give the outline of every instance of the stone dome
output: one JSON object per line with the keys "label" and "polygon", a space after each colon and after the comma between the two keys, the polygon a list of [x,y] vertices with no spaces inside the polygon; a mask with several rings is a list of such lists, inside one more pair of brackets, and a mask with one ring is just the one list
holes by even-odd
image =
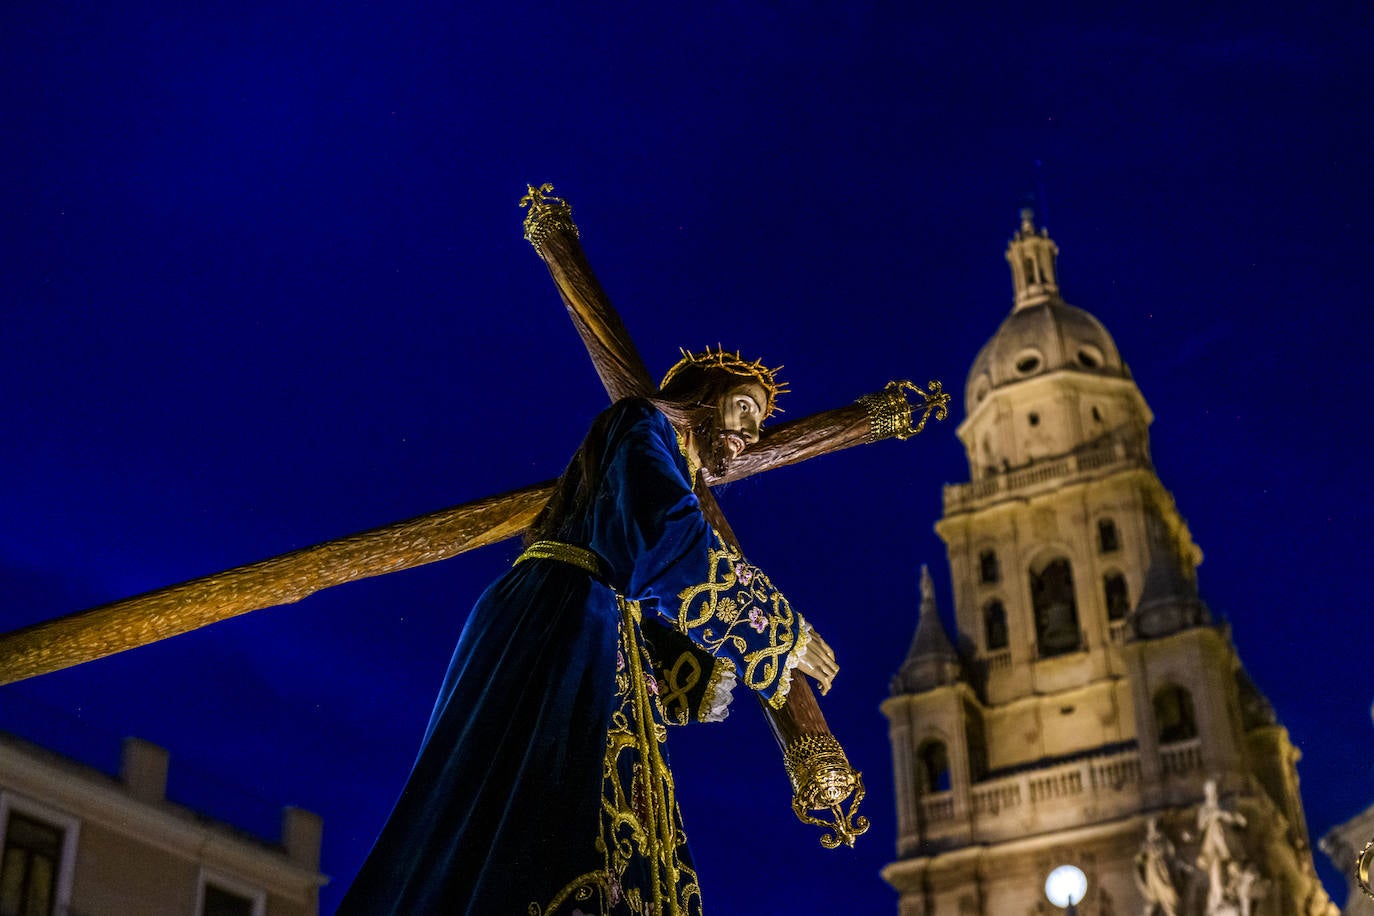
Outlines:
{"label": "stone dome", "polygon": [[1113,340],[1102,324],[1089,313],[1054,297],[1013,311],[975,357],[967,380],[966,407],[969,414],[993,389],[1055,371],[1066,370],[1113,377],[1130,378],[1129,370],[1122,360]]}

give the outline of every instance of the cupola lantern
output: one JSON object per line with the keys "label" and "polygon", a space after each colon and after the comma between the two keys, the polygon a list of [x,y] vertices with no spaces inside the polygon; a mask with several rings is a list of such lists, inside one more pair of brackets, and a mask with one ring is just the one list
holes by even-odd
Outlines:
{"label": "cupola lantern", "polygon": [[1056,272],[1057,247],[1044,228],[1037,230],[1034,221],[1034,211],[1026,207],[1020,211],[1021,226],[1008,245],[1006,257],[1012,272],[1015,294],[1014,311],[1044,302],[1058,295]]}

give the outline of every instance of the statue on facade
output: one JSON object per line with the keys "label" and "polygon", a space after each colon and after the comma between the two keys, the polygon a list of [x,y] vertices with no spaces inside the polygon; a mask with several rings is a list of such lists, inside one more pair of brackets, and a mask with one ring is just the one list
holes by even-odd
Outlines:
{"label": "statue on facade", "polygon": [[1255,900],[1264,896],[1268,886],[1268,881],[1261,877],[1254,865],[1249,863],[1242,865],[1234,861],[1228,864],[1227,875],[1227,895],[1234,900],[1238,916],[1251,916]]}
{"label": "statue on facade", "polygon": [[1146,824],[1146,836],[1135,858],[1134,879],[1144,901],[1142,916],[1177,916],[1179,897],[1171,871],[1175,856],[1175,849],[1171,841],[1159,828],[1158,819],[1152,816]]}
{"label": "statue on facade", "polygon": [[1239,829],[1246,827],[1246,820],[1242,814],[1224,809],[1219,803],[1216,779],[1208,779],[1204,784],[1204,799],[1197,812],[1197,823],[1200,845],[1195,865],[1208,878],[1206,916],[1230,916],[1241,913],[1230,877],[1230,866],[1239,864],[1232,853],[1226,837],[1226,826],[1231,825]]}

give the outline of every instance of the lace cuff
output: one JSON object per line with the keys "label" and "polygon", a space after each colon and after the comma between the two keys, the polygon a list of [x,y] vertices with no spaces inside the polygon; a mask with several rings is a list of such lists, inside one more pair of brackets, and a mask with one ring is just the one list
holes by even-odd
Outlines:
{"label": "lace cuff", "polygon": [[698,711],[698,721],[704,723],[723,721],[728,715],[733,696],[733,690],[737,681],[737,675],[733,662],[724,658],[716,658],[707,688]]}
{"label": "lace cuff", "polygon": [[798,618],[798,631],[796,641],[784,665],[784,669],[779,677],[777,690],[768,701],[770,706],[775,709],[780,709],[785,703],[787,695],[790,689],[793,669],[797,667],[803,659],[810,644],[812,629],[809,623],[799,613]]}

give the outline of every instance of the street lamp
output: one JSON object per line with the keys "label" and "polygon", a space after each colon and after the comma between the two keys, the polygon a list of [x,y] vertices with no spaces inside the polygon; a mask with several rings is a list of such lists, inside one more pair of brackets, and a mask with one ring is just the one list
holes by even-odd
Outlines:
{"label": "street lamp", "polygon": [[1360,887],[1369,898],[1374,899],[1374,861],[1374,839],[1371,839],[1363,848],[1356,861],[1356,877]]}
{"label": "street lamp", "polygon": [[1061,865],[1053,870],[1048,876],[1045,883],[1045,894],[1051,903],[1066,910],[1068,916],[1076,916],[1076,903],[1083,900],[1087,887],[1087,880],[1083,871],[1072,865]]}

